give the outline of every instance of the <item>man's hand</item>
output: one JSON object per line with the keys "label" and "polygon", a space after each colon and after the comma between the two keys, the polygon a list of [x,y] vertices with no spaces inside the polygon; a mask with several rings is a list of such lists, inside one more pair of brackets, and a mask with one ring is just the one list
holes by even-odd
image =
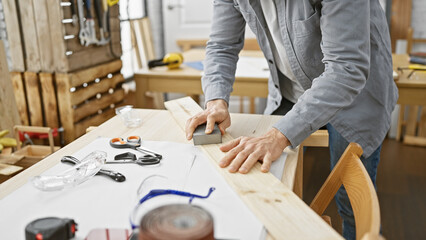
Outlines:
{"label": "man's hand", "polygon": [[229,115],[227,103],[221,99],[216,100],[212,100],[207,103],[206,108],[203,112],[197,114],[191,118],[187,120],[185,130],[187,139],[191,141],[194,130],[195,132],[196,127],[207,122],[206,127],[206,133],[209,134],[213,131],[214,125],[216,122],[222,134],[225,134],[225,130],[231,125],[230,113]]}
{"label": "man's hand", "polygon": [[238,172],[245,174],[255,165],[258,160],[262,160],[263,163],[261,167],[261,172],[268,172],[273,161],[277,160],[281,155],[283,151],[290,143],[288,139],[277,129],[273,128],[263,136],[259,137],[241,137],[227,143],[219,148],[224,152],[228,152],[225,156],[218,164],[223,168],[229,166],[229,172]]}

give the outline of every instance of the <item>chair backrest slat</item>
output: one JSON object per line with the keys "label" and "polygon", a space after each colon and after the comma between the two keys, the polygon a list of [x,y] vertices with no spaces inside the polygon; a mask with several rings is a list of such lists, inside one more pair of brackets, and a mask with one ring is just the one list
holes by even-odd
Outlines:
{"label": "chair backrest slat", "polygon": [[317,214],[322,215],[342,184],[343,184],[347,192],[354,212],[356,228],[356,235],[357,239],[361,239],[367,233],[375,236],[379,236],[380,226],[380,213],[379,204],[376,192],[372,182],[360,158],[363,152],[361,147],[355,143],[350,143],[336,165],[315,197],[310,206]]}

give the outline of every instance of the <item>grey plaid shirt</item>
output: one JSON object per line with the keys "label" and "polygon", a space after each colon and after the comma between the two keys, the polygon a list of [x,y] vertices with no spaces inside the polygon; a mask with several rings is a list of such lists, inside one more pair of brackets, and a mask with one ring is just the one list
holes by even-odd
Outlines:
{"label": "grey plaid shirt", "polygon": [[[378,0],[275,0],[281,33],[290,65],[295,76],[305,91],[291,110],[273,126],[286,136],[293,146],[297,146],[307,137],[322,126],[329,123],[349,142],[357,142],[363,147],[365,158],[372,154],[383,140],[390,126],[390,116],[398,97],[397,89],[392,76],[392,61],[389,34],[385,16]],[[277,70],[267,35],[265,33],[267,26],[258,0],[214,0],[214,9],[211,35],[207,47],[205,66],[205,74],[202,79],[202,85],[206,98],[206,102],[215,99],[225,99],[228,103],[234,80],[238,54],[243,47],[246,22],[256,35],[260,46],[269,63],[271,75],[268,86],[269,92],[266,114],[272,113],[279,105],[282,99]]]}

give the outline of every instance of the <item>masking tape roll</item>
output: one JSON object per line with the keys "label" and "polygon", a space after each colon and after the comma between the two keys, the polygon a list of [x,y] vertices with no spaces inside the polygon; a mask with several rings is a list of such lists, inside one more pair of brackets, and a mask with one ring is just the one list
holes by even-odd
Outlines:
{"label": "masking tape roll", "polygon": [[187,204],[172,204],[159,207],[150,211],[142,218],[139,231],[139,240],[164,240],[168,239],[183,240],[183,239],[190,240],[214,240],[213,222],[213,218],[207,211],[200,207]]}

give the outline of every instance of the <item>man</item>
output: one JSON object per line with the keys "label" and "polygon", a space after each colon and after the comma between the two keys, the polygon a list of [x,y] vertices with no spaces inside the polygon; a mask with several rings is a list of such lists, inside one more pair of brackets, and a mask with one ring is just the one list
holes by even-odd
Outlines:
{"label": "man", "polygon": [[[269,81],[269,94],[265,113],[284,115],[266,135],[254,138],[243,137],[222,145],[221,150],[228,153],[219,163],[221,167],[229,167],[229,172],[247,173],[257,161],[263,161],[261,170],[265,172],[269,170],[272,161],[276,160],[287,146],[296,147],[307,137],[322,126],[327,126],[330,138],[331,169],[336,164],[349,142],[355,142],[361,145],[364,151],[362,160],[374,184],[380,157],[381,144],[390,126],[390,116],[397,99],[397,89],[393,81],[389,34],[385,16],[378,0],[215,0],[211,35],[208,43],[205,64],[205,74],[201,81],[206,99],[206,110],[188,120],[186,127],[187,138],[191,140],[194,129],[201,124],[207,122],[206,133],[211,132],[216,121],[222,133],[231,125],[228,109],[229,96],[232,88],[238,54],[244,45],[244,32],[246,22],[256,35],[259,44],[268,61],[271,74]],[[342,186],[336,197],[339,212],[343,219],[343,236],[348,239],[355,239],[354,217],[346,191]]]}

